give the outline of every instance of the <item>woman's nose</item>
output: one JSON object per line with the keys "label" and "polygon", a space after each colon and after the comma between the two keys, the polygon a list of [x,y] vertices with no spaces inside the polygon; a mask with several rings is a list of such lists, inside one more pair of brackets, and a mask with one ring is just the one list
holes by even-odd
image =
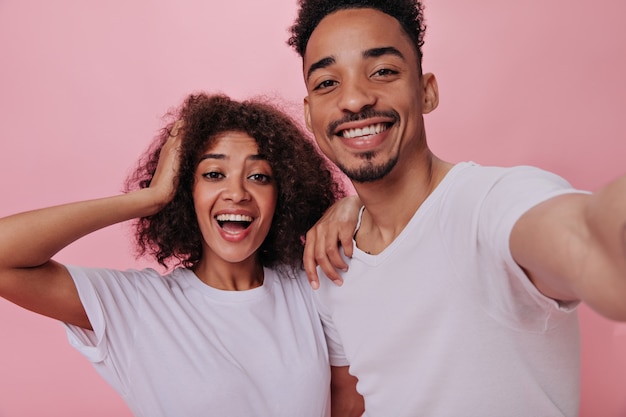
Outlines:
{"label": "woman's nose", "polygon": [[250,195],[246,189],[244,182],[245,180],[231,178],[227,183],[223,194],[225,198],[231,200],[235,202],[245,201],[249,199]]}

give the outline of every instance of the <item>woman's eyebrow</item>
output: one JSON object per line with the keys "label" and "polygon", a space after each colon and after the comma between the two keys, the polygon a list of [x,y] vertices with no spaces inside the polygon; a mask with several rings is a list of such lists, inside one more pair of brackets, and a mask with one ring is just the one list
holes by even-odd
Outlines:
{"label": "woman's eyebrow", "polygon": [[208,159],[214,159],[223,160],[227,159],[227,156],[223,154],[222,154],[209,153],[204,155],[199,158],[199,161],[202,161]]}
{"label": "woman's eyebrow", "polygon": [[[209,153],[204,155],[199,158],[199,162],[208,159],[225,160],[230,158],[227,155],[223,154],[212,153]],[[267,157],[261,154],[251,154],[253,155],[249,155],[246,159],[251,160],[267,160]]]}

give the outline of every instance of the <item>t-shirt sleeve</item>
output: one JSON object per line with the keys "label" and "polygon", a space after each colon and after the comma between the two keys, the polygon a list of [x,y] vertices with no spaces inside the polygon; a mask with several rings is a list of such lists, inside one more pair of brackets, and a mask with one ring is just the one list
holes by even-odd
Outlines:
{"label": "t-shirt sleeve", "polygon": [[[321,320],[326,340],[329,356],[329,361],[331,366],[348,366],[349,364],[344,351],[343,345],[336,327],[333,322],[332,317],[328,308],[323,301],[323,293],[325,289],[329,284],[328,282],[324,282],[318,290],[314,291],[313,298],[316,307]],[[318,268],[318,274],[321,280],[328,280],[321,270],[322,269]]]}
{"label": "t-shirt sleeve", "polygon": [[69,343],[94,364],[103,361],[109,353],[110,341],[117,339],[126,343],[132,340],[133,326],[137,321],[137,288],[135,284],[139,271],[116,271],[116,270],[67,266],[76,286],[81,301],[91,324],[93,330],[89,330],[66,323],[64,323]]}
{"label": "t-shirt sleeve", "polygon": [[[501,280],[495,283],[495,288],[502,287],[500,294],[508,294],[516,299],[500,298],[507,305],[519,305],[523,308],[513,314],[527,314],[526,309],[535,304],[541,307],[545,311],[553,314],[546,316],[545,326],[550,326],[550,320],[559,317],[559,312],[566,313],[573,311],[577,303],[560,303],[541,294],[513,258],[510,249],[510,236],[513,228],[518,219],[531,208],[551,198],[568,193],[581,192],[572,188],[566,180],[552,173],[531,167],[518,167],[509,170],[493,184],[486,197],[482,206],[479,224],[479,242],[489,247],[498,256],[494,257],[500,264],[494,266],[505,268],[510,280]],[[512,303],[520,299],[524,292],[527,296],[527,303]]]}
{"label": "t-shirt sleeve", "polygon": [[475,175],[468,176],[463,191],[458,193],[462,200],[451,202],[450,206],[456,206],[457,213],[448,213],[463,219],[453,225],[459,228],[473,228],[466,236],[474,236],[474,240],[464,247],[473,251],[468,256],[471,266],[475,271],[474,278],[483,281],[480,285],[467,285],[470,291],[482,293],[470,295],[482,300],[484,308],[488,309],[491,315],[511,326],[536,331],[544,331],[555,325],[563,316],[574,311],[577,303],[560,303],[541,294],[532,283],[522,269],[514,260],[510,251],[510,234],[517,220],[527,211],[538,204],[559,195],[582,192],[573,188],[567,181],[555,174],[534,167],[523,166],[511,168],[477,167]]}

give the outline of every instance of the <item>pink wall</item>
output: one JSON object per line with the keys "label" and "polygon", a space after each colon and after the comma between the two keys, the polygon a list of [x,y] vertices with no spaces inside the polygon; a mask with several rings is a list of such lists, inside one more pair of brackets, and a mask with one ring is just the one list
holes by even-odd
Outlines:
{"label": "pink wall", "polygon": [[[188,93],[196,90],[223,91],[239,99],[257,93],[273,93],[299,104],[304,93],[298,58],[284,44],[295,9],[295,0],[231,0],[221,7],[198,1],[116,1],[104,2],[1,0],[0,5],[0,122],[3,137],[0,155],[0,216],[45,205],[118,193],[125,174],[160,125],[159,117]],[[441,107],[426,118],[431,147],[443,158],[453,161],[470,159],[485,164],[531,164],[560,173],[577,186],[593,190],[625,171],[626,127],[622,113],[626,108],[626,37],[620,19],[626,12],[623,0],[597,0],[592,7],[581,0],[531,0],[523,2],[442,0],[427,0],[428,31],[424,67],[438,75],[441,93]],[[0,417],[130,416],[122,401],[67,344],[61,325],[0,301]],[[626,416],[626,325],[608,322],[583,307],[580,311],[583,336],[583,417]],[[63,262],[97,266],[125,267],[142,266],[129,255],[126,231],[121,225],[100,232],[63,251],[57,258]]]}

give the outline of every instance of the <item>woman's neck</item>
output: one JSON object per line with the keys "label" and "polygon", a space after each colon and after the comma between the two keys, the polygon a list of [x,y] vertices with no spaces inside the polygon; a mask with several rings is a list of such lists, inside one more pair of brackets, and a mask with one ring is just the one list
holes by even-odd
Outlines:
{"label": "woman's neck", "polygon": [[193,269],[194,272],[199,279],[206,284],[216,289],[232,291],[243,291],[252,289],[263,285],[264,276],[263,267],[255,256],[238,263],[232,263],[216,257],[204,257]]}

